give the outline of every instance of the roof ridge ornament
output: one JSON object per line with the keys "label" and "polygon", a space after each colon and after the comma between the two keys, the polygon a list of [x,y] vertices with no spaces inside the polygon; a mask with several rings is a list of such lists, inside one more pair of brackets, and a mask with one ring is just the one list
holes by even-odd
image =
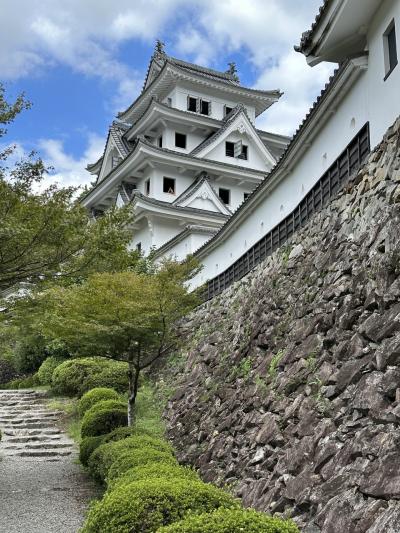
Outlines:
{"label": "roof ridge ornament", "polygon": [[166,53],[164,49],[165,45],[165,43],[159,39],[156,39],[156,41],[154,51],[154,57],[160,57],[164,58],[166,57]]}
{"label": "roof ridge ornament", "polygon": [[230,75],[234,80],[238,82],[240,81],[238,76],[237,73],[237,69],[236,62],[234,61],[228,63],[229,68],[226,71],[226,73]]}

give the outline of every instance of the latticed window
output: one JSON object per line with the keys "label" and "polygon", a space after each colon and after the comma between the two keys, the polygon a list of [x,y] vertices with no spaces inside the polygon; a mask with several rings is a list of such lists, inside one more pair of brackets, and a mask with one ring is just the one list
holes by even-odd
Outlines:
{"label": "latticed window", "polygon": [[392,20],[384,34],[384,49],[385,71],[385,79],[389,76],[398,63],[397,50],[396,36],[396,32],[394,20]]}

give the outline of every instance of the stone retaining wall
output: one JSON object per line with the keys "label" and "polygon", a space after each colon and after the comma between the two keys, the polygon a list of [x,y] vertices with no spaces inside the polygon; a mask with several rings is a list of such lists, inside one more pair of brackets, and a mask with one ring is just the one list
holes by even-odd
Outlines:
{"label": "stone retaining wall", "polygon": [[400,523],[400,353],[400,118],[369,158],[367,164],[339,196],[295,235],[288,246],[279,250],[247,276],[189,316],[181,328],[187,347],[185,367],[173,377],[178,386],[165,413],[170,438],[178,451],[180,460],[196,465],[205,480],[228,485],[247,505],[266,511],[291,514],[305,532],[344,533],[399,533]]}

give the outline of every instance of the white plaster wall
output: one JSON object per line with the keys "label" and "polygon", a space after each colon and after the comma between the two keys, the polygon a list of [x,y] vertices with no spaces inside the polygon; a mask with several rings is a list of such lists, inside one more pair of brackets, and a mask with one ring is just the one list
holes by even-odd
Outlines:
{"label": "white plaster wall", "polygon": [[130,249],[135,249],[138,243],[141,243],[141,249],[144,254],[148,254],[150,252],[152,245],[152,240],[147,221],[148,220],[144,219],[137,224],[139,227],[133,231],[133,235],[132,240],[130,244]]}
{"label": "white plaster wall", "polygon": [[230,189],[230,197],[231,201],[229,207],[233,212],[243,203],[244,199],[244,193],[249,193],[255,188],[255,184],[251,183],[244,185],[240,186],[232,183],[232,181],[226,180],[222,178],[217,181],[214,180],[210,183],[218,196],[219,188]]}
{"label": "white plaster wall", "polygon": [[[199,131],[191,132],[187,126],[177,123],[176,125],[172,124],[167,127],[163,129],[162,133],[163,137],[163,147],[176,151],[184,153],[189,153],[201,143],[205,140],[207,134],[201,134]],[[175,132],[182,133],[187,136],[186,141],[186,149],[177,147],[175,144]]]}
{"label": "white plaster wall", "polygon": [[[229,164],[233,164],[241,166],[255,169],[267,172],[271,167],[271,165],[267,165],[265,157],[260,150],[247,135],[242,135],[237,131],[230,133],[226,138],[220,140],[218,145],[204,156],[205,158],[218,161]],[[232,142],[234,143],[241,140],[243,144],[248,146],[248,158],[247,160],[225,156],[225,142]]]}
{"label": "white plaster wall", "polygon": [[141,243],[141,248],[144,254],[148,254],[153,246],[154,247],[158,248],[171,239],[183,230],[183,227],[179,225],[179,221],[170,220],[170,221],[155,217],[150,217],[150,225],[147,218],[141,219],[137,224],[139,227],[133,231],[133,236],[130,245],[131,248],[136,248],[136,244]]}
{"label": "white plaster wall", "polygon": [[241,100],[239,96],[234,99],[229,99],[221,96],[211,89],[206,92],[200,92],[197,87],[183,84],[179,84],[170,92],[165,100],[166,103],[169,96],[172,100],[172,107],[186,111],[187,111],[187,96],[190,95],[190,96],[203,98],[212,102],[211,107],[211,113],[209,116],[218,120],[222,120],[224,117],[224,106],[226,105],[233,108],[239,103],[243,103],[250,119],[254,124],[255,118],[255,110],[254,106],[249,105]]}
{"label": "white plaster wall", "polygon": [[168,257],[179,261],[184,259],[187,255],[193,253],[197,249],[203,245],[213,234],[196,233],[192,233],[180,242],[170,249],[166,257]]}
{"label": "white plaster wall", "polygon": [[[375,17],[367,36],[369,47],[369,66],[367,76],[367,92],[369,117],[371,128],[371,146],[374,147],[379,143],[387,129],[395,120],[400,112],[400,0],[384,0]],[[385,71],[383,45],[383,35],[393,18],[395,21],[398,59],[399,63],[392,72],[388,78],[384,81]]]}
{"label": "white plaster wall", "polygon": [[366,122],[370,121],[371,148],[379,143],[387,129],[400,114],[400,64],[397,65],[387,80],[383,82],[384,76],[383,33],[393,18],[395,19],[398,57],[400,62],[400,0],[385,0],[377,13],[368,35],[369,51],[369,68],[361,75],[347,94],[342,96],[338,107],[292,171],[285,178],[247,217],[224,242],[203,259],[204,269],[191,283],[195,287],[221,273],[293,210]]}

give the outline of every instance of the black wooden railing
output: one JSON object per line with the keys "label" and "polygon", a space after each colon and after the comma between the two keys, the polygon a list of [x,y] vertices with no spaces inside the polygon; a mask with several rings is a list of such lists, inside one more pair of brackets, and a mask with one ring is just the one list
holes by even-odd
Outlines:
{"label": "black wooden railing", "polygon": [[304,225],[314,213],[322,209],[338,192],[349,180],[352,175],[359,170],[370,151],[369,123],[366,123],[345,149],[293,211],[283,220],[265,235],[245,253],[223,272],[214,278],[208,281],[205,293],[205,299],[211,299],[230,285],[244,276],[265,258],[270,255],[290,238],[294,232]]}

